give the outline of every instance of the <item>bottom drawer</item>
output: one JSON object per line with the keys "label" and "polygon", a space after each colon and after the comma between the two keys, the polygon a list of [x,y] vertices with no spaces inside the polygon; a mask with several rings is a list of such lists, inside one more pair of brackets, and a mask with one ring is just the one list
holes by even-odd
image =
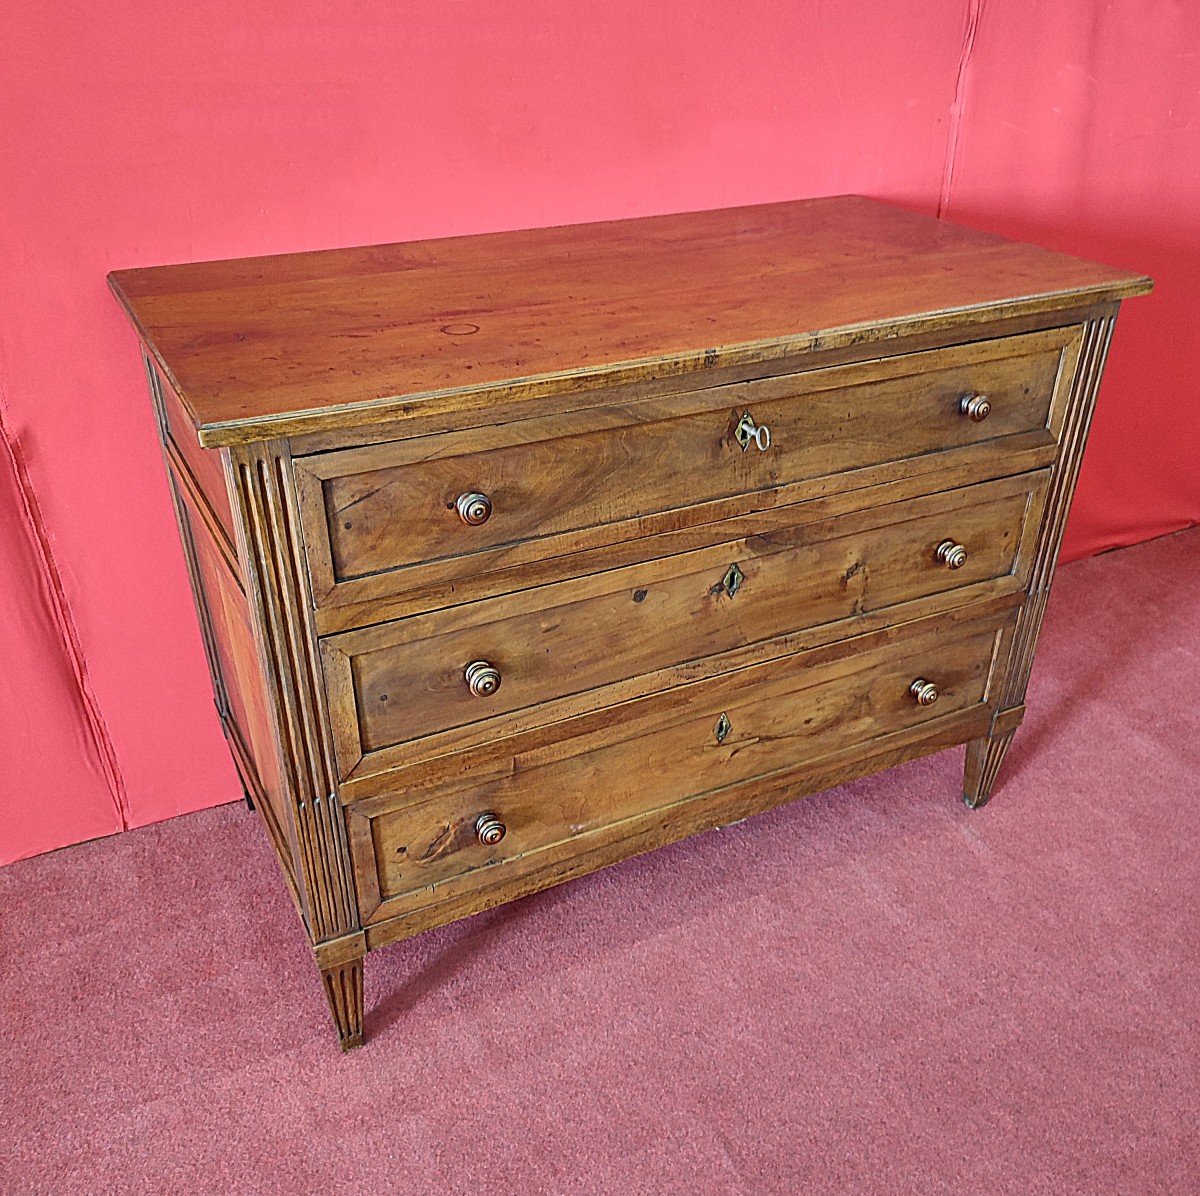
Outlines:
{"label": "bottom drawer", "polygon": [[[868,745],[985,703],[996,650],[1012,621],[1007,612],[973,620],[961,613],[953,619],[943,616],[748,668],[610,709],[605,728],[585,718],[560,725],[558,740],[523,748],[513,739],[514,752],[475,782],[446,784],[420,797],[412,792],[368,799],[349,807],[352,846],[365,919],[380,920],[482,887],[592,848],[593,841],[639,815],[669,810],[692,797],[811,764],[834,753]],[[575,736],[563,732],[575,723],[582,724]]]}

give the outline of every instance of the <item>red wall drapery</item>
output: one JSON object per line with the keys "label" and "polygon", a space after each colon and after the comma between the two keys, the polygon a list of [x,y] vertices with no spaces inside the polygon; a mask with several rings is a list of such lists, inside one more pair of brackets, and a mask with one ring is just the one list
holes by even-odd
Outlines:
{"label": "red wall drapery", "polygon": [[[1068,543],[1075,555],[1196,521],[1197,351],[1186,325],[1186,281],[1197,268],[1196,68],[1200,15],[1189,5],[1162,3],[1153,22],[1133,0],[1103,7],[1077,0],[1035,10],[1014,0],[823,4],[752,0],[738,5],[620,0],[330,5],[314,0],[248,5],[221,0],[170,9],[137,0],[16,6],[8,15],[0,76],[0,407],[43,524],[42,548],[22,513],[16,477],[1,476],[0,593],[5,607],[0,806],[0,861],[234,798],[240,793],[217,725],[135,346],[103,283],[107,270],[120,266],[404,239],[858,191],[1156,274],[1159,289],[1123,316]],[[48,604],[47,554],[78,642],[83,681]],[[102,758],[105,736],[120,779],[115,786]],[[81,717],[94,701],[104,735]]]}

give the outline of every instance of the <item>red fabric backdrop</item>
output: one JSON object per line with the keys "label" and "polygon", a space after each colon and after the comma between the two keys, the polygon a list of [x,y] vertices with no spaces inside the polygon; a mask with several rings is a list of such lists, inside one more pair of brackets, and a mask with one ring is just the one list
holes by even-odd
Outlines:
{"label": "red fabric backdrop", "polygon": [[1123,543],[1196,521],[1197,355],[1184,323],[1186,279],[1197,267],[1196,77],[1200,24],[1186,4],[1110,3],[1066,0],[1036,13],[1018,0],[905,0],[897,3],[746,0],[742,3],[524,0],[207,3],[170,7],[131,0],[100,6],[68,1],[10,7],[0,59],[0,416],[15,453],[0,453],[1,749],[0,860],[12,859],[239,796],[213,709],[134,342],[103,285],[106,271],[123,266],[403,239],[858,191],[1156,273],[1160,290],[1124,315],[1068,545],[1072,554]]}
{"label": "red fabric backdrop", "polygon": [[1200,521],[1200,336],[1196,334],[1195,295],[1200,282],[1200,5],[1194,2],[1061,0],[1037,5],[1005,0],[983,4],[974,51],[964,78],[962,116],[944,214],[963,223],[1146,272],[1155,278],[1154,295],[1125,305],[1117,324],[1110,360],[1063,550],[1064,561],[1156,536]]}

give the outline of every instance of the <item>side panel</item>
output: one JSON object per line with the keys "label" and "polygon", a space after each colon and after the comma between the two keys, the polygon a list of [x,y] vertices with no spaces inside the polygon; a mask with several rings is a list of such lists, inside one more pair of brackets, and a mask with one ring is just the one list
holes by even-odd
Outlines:
{"label": "side panel", "polygon": [[243,783],[263,818],[294,892],[296,887],[296,844],[270,721],[268,700],[261,678],[246,597],[211,540],[195,534],[196,512],[185,497],[181,499],[196,562],[196,583],[204,609],[201,618],[206,640],[211,642],[210,663],[214,671],[214,687],[224,730]]}
{"label": "side panel", "polygon": [[181,408],[150,361],[144,359],[167,469],[169,483],[213,686],[215,706],[244,788],[253,799],[272,840],[294,897],[300,902],[297,878],[295,833],[280,772],[277,746],[268,715],[268,701],[257,660],[250,615],[233,538],[233,515],[224,478],[223,452],[202,450],[186,432]]}

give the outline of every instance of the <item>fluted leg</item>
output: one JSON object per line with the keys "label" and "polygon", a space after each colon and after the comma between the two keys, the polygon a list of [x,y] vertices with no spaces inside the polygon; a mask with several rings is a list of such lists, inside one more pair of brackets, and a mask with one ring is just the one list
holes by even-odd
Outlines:
{"label": "fluted leg", "polygon": [[964,803],[971,809],[981,808],[990,799],[998,773],[1015,732],[1010,731],[1002,734],[993,734],[970,742],[967,747],[963,794]]}
{"label": "fluted leg", "polygon": [[321,969],[327,1001],[339,1036],[341,1047],[344,1052],[362,1045],[363,1039],[363,960],[361,957]]}

